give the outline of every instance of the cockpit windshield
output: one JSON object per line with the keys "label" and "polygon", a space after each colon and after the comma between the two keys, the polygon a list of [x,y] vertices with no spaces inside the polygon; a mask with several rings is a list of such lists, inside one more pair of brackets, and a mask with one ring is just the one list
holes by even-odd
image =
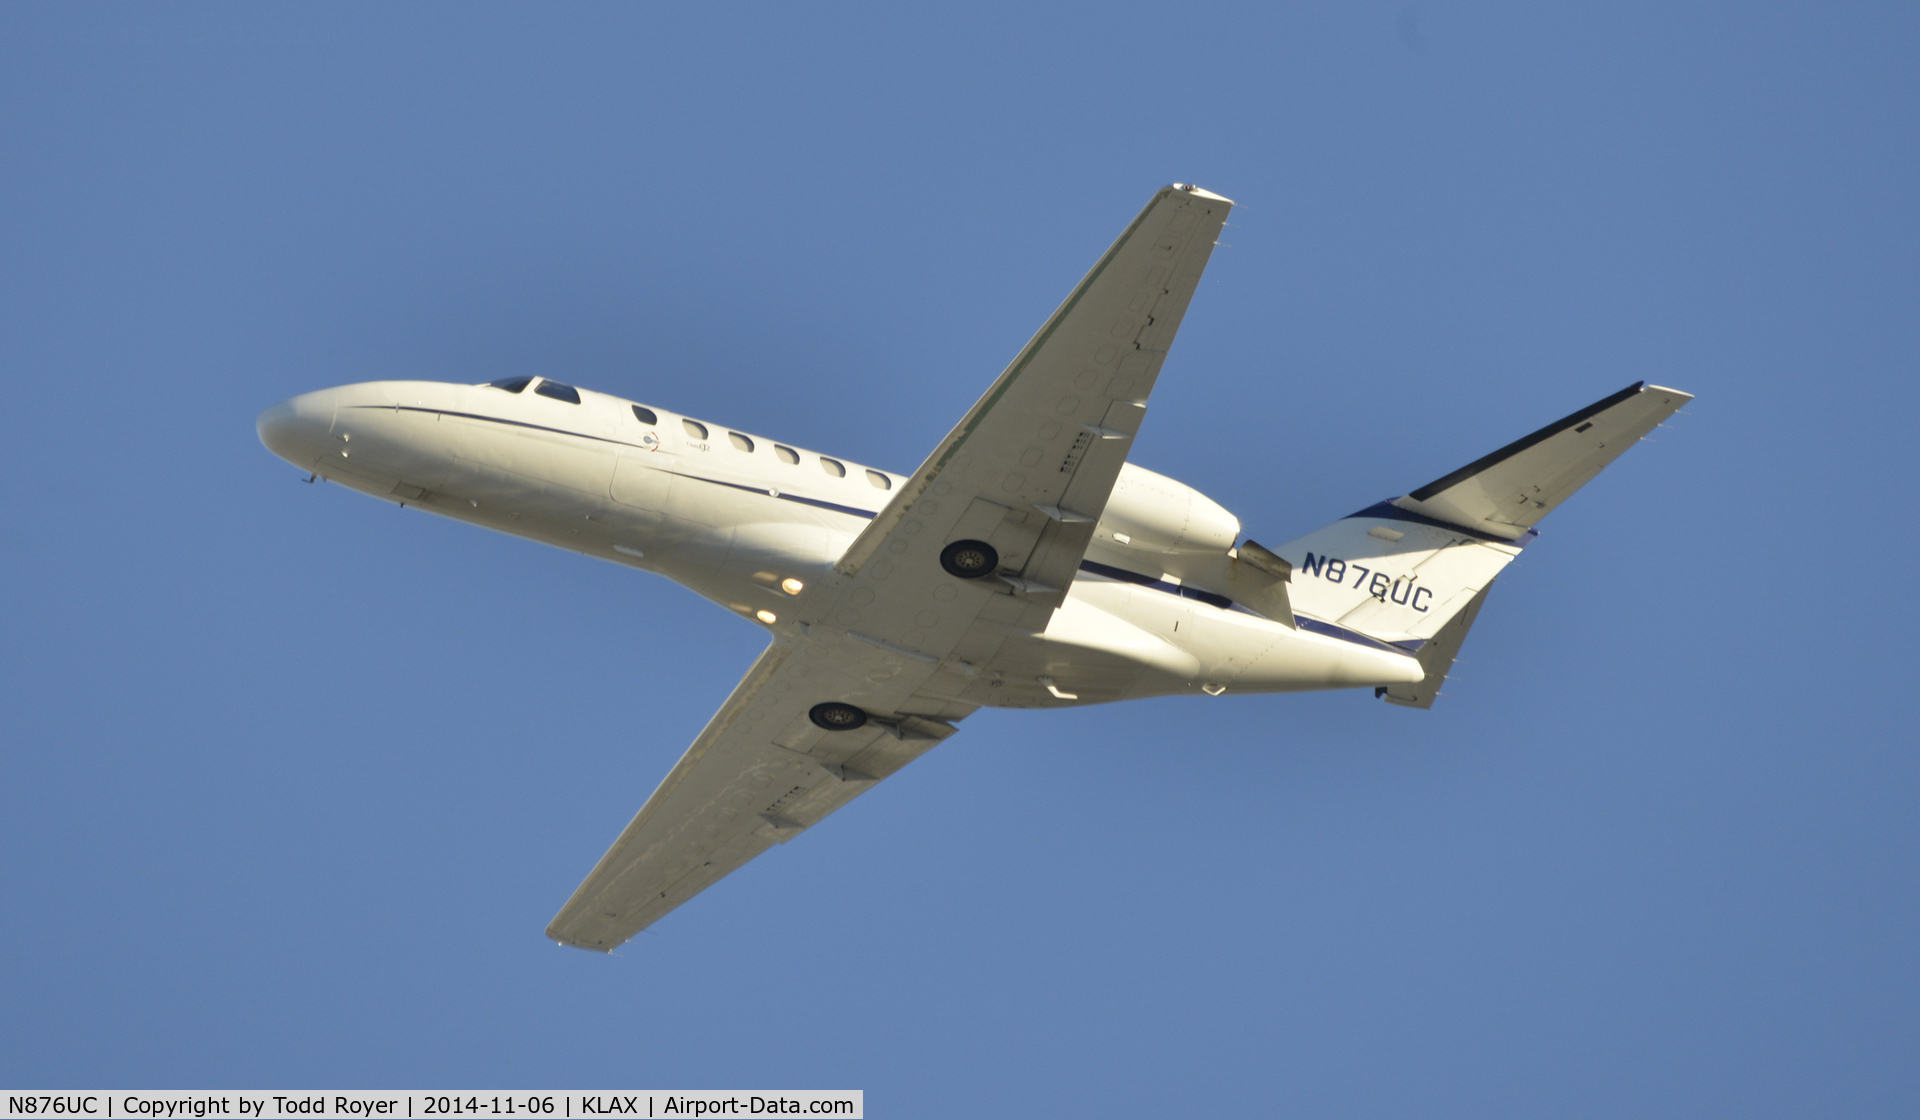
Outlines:
{"label": "cockpit windshield", "polygon": [[498,380],[488,383],[490,387],[498,388],[511,393],[520,393],[535,379],[530,376]]}

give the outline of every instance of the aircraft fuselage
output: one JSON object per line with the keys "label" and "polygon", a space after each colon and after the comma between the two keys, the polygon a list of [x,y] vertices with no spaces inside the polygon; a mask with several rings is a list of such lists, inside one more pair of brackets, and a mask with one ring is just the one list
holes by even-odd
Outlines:
{"label": "aircraft fuselage", "polygon": [[[367,382],[301,395],[263,413],[258,428],[267,447],[302,469],[373,496],[663,575],[779,636],[822,626],[853,629],[847,620],[820,616],[833,598],[819,593],[840,578],[833,565],[905,480],[902,476],[595,392],[532,379],[518,389],[421,381]],[[986,707],[1054,707],[1169,694],[1280,692],[1384,685],[1423,679],[1414,656],[1356,634],[1337,636],[1282,624],[1234,603],[1225,573],[1239,525],[1232,515],[1186,486],[1128,464],[1077,577],[1043,632],[1010,634],[991,667],[970,676],[958,701]]]}

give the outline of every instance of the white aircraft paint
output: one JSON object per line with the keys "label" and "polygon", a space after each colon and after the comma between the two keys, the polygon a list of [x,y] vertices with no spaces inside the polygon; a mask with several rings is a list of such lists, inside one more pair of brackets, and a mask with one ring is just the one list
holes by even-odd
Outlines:
{"label": "white aircraft paint", "polygon": [[[1160,192],[993,388],[912,477],[596,392],[532,377],[484,386],[418,381],[366,382],[304,394],[266,410],[257,425],[265,446],[304,471],[377,497],[669,577],[771,633],[768,652],[548,930],[561,943],[608,950],[765,848],[794,836],[955,730],[952,724],[979,707],[1053,708],[1145,697],[1369,687],[1394,704],[1429,708],[1496,573],[1534,537],[1532,525],[1690,397],[1636,384],[1402,498],[1380,503],[1271,551],[1242,539],[1239,519],[1193,488],[1124,461],[1164,355],[1231,203],[1206,191],[1177,185]],[[992,541],[1001,563],[978,580],[942,572],[934,553],[960,540]],[[869,723],[831,730],[811,704],[852,703]]]}
{"label": "white aircraft paint", "polygon": [[[436,382],[368,382],[304,394],[266,411],[257,425],[264,444],[296,466],[369,495],[663,575],[777,634],[832,621],[809,617],[808,599],[781,591],[783,579],[816,587],[904,477],[701,420],[706,439],[687,431],[688,418],[650,406],[652,425],[636,418],[630,401],[578,388],[579,405],[537,394],[537,379],[520,391]],[[1054,707],[1201,691],[1203,685],[1226,683],[1234,692],[1271,692],[1366,686],[1422,679],[1417,663],[1408,654],[1333,637],[1181,596],[1180,591],[1231,594],[1224,576],[1239,520],[1191,487],[1126,463],[1082,571],[1047,628],[1002,655],[1009,665],[1042,665],[1076,700],[1058,700],[1027,673],[1019,680],[985,665],[964,699],[985,707]],[[1150,583],[1123,582],[1091,565],[1120,570]],[[833,475],[822,460],[843,465],[845,477]],[[789,448],[798,461],[787,463],[776,448]]]}

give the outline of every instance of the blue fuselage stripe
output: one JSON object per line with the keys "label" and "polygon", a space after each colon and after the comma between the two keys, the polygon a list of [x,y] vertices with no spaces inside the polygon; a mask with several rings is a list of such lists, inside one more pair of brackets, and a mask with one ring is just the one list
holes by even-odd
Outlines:
{"label": "blue fuselage stripe", "polygon": [[[1236,610],[1262,618],[1267,617],[1225,596],[1190,588],[1136,572],[1091,560],[1083,560],[1080,569],[1091,574],[1206,603],[1222,610]],[[1387,643],[1336,625],[1296,614],[1294,620],[1299,629],[1397,654],[1411,654],[1425,643],[1417,640],[1401,643]]]}
{"label": "blue fuselage stripe", "polygon": [[[479,414],[415,406],[384,406],[362,405],[352,407],[378,411],[405,411],[431,413],[549,432],[651,452],[652,448],[639,444],[563,429]],[[676,471],[662,471],[676,476],[733,488],[870,519],[878,516],[876,512],[756,486],[734,483]]]}
{"label": "blue fuselage stripe", "polygon": [[764,487],[730,482],[674,471],[662,471],[675,476],[740,490],[865,518],[870,520],[878,516],[877,512],[801,496]]}

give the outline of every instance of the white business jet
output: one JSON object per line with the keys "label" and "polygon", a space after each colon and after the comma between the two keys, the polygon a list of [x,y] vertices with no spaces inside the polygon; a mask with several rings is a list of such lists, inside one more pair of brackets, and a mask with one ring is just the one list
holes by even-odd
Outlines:
{"label": "white business jet", "polygon": [[771,846],[792,839],[946,738],[979,707],[1051,708],[1175,694],[1261,693],[1363,687],[1392,704],[1429,708],[1498,572],[1534,538],[1538,521],[1691,397],[1637,383],[1423,486],[1271,550],[1241,537],[1239,520],[1193,488],[1126,462],[1166,355],[1233,203],[1194,186],[1161,189],[975,405],[911,475],[900,475],[537,376],[477,385],[400,381],[362,383],[302,395],[268,409],[257,422],[265,446],[307,472],[368,494],[669,577],[769,631],[770,645],[546,930],[562,944],[608,952]]}

